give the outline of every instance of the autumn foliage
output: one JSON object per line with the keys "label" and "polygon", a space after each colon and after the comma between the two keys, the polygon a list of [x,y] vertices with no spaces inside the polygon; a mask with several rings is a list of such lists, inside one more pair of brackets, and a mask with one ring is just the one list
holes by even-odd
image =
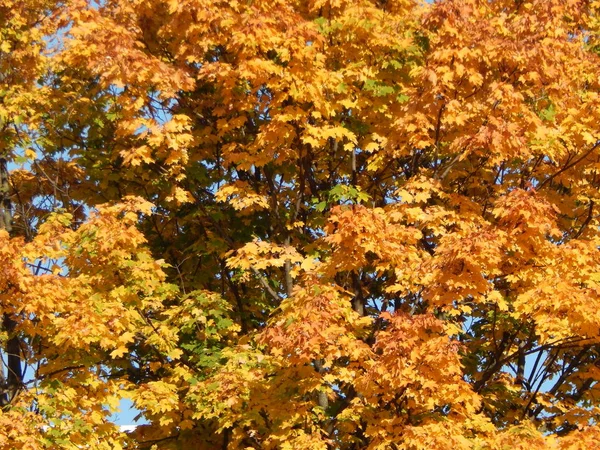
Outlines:
{"label": "autumn foliage", "polygon": [[[0,449],[449,449],[593,449],[600,443],[600,24],[600,1],[588,0],[0,0]],[[148,423],[127,434],[109,419],[124,399],[130,399]]]}

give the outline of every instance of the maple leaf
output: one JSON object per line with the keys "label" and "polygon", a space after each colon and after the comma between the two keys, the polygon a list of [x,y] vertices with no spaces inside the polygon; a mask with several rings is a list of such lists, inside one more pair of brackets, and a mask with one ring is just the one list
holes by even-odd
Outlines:
{"label": "maple leaf", "polygon": [[[599,159],[600,155],[600,7],[599,2],[442,0],[437,2],[348,0],[163,1],[5,0],[0,7],[0,344],[4,369],[0,371],[0,449],[55,448],[340,448],[593,448],[598,438],[598,331],[600,327]],[[129,398],[148,422],[127,436],[109,420],[123,398]]]}

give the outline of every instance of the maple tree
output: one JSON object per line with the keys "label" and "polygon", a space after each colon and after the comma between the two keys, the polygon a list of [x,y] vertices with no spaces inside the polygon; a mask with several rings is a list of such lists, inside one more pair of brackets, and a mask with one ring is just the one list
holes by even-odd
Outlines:
{"label": "maple tree", "polygon": [[[593,449],[600,436],[600,213],[600,2],[589,0],[442,0],[432,3],[409,0],[101,0],[5,0],[0,5],[0,295],[1,314],[0,449],[86,448],[425,449]],[[109,417],[127,397],[149,422],[130,433],[121,432]]]}

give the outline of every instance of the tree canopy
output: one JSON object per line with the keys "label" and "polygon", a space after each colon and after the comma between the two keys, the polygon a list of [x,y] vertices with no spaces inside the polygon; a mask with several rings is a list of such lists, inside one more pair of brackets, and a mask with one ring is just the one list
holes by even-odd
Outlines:
{"label": "tree canopy", "polygon": [[[600,0],[30,0],[2,0],[0,12],[0,449],[441,449],[591,449],[600,441]],[[108,419],[126,397],[149,422],[128,434]]]}

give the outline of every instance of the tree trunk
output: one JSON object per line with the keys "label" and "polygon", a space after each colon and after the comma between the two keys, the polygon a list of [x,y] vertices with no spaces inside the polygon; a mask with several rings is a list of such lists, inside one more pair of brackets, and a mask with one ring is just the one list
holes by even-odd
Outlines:
{"label": "tree trunk", "polygon": [[[15,331],[16,323],[6,311],[3,315],[2,326],[9,338],[5,346],[4,351],[5,355],[2,359],[0,374],[0,383],[1,387],[0,396],[0,406],[5,406],[11,403],[22,385],[23,377],[21,362],[21,348],[20,341]],[[0,228],[10,232],[12,228],[11,221],[11,212],[10,189],[7,162],[5,158],[0,158]]]}

